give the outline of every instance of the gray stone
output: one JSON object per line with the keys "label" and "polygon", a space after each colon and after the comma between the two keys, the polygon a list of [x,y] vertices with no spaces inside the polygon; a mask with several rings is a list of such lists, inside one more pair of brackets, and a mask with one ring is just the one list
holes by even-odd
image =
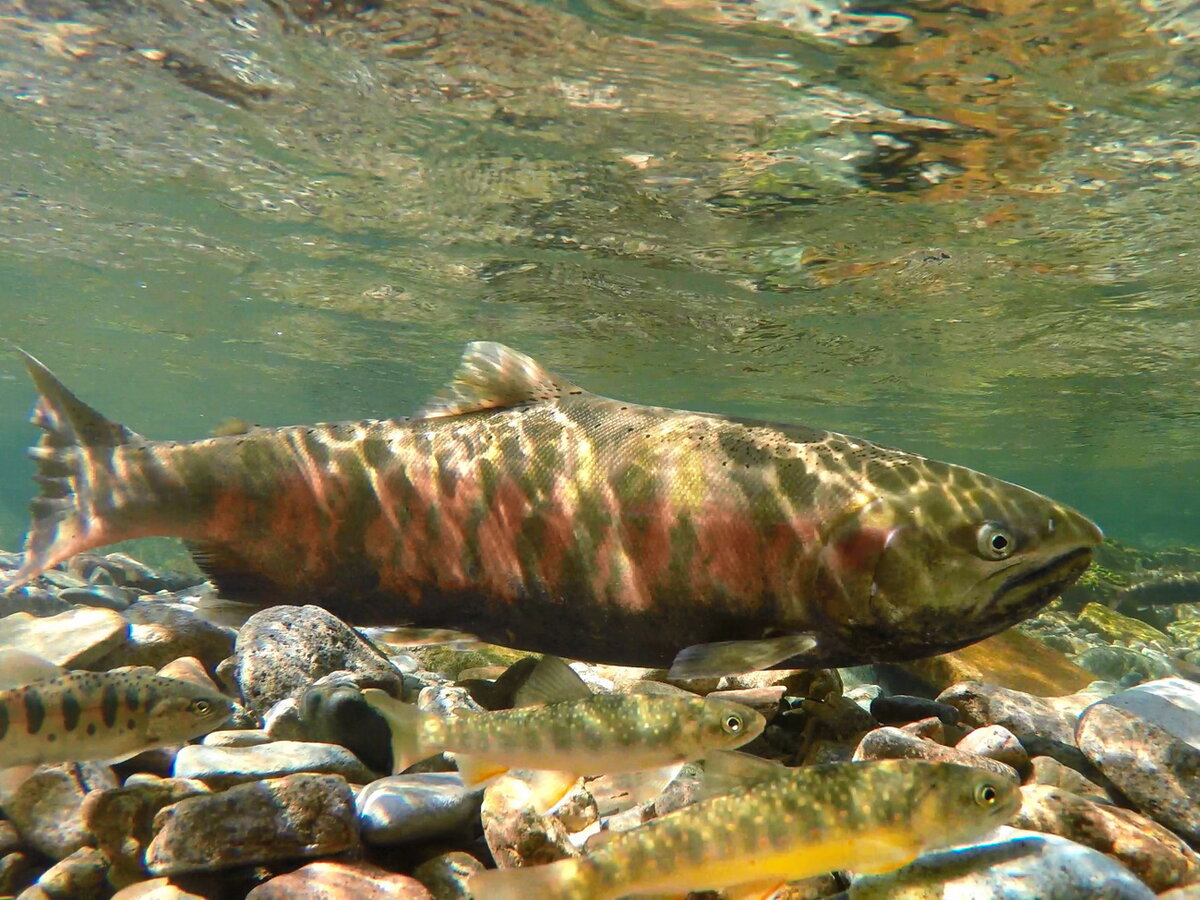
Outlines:
{"label": "gray stone", "polygon": [[897,900],[903,898],[958,900],[1077,900],[1081,898],[1103,898],[1107,900],[1154,900],[1155,894],[1121,864],[1092,849],[1063,838],[1001,826],[995,840],[928,853],[893,873],[855,878],[846,896],[850,900]]}
{"label": "gray stone", "polygon": [[350,672],[359,687],[376,687],[398,697],[402,686],[401,675],[383,654],[350,627],[318,606],[280,606],[261,611],[250,617],[239,632],[234,655],[233,676],[247,704],[260,715],[281,699],[298,697],[318,678],[339,670]]}
{"label": "gray stone", "polygon": [[0,593],[0,617],[5,617],[17,613],[31,614],[37,617],[47,617],[70,611],[75,607],[60,598],[56,594],[32,584],[23,586]]}
{"label": "gray stone", "polygon": [[35,884],[20,893],[17,900],[99,900],[110,893],[105,877],[109,862],[101,851],[85,846],[58,862],[40,876]]}
{"label": "gray stone", "polygon": [[412,875],[429,890],[434,900],[472,900],[472,895],[468,887],[468,882],[471,876],[486,869],[484,865],[469,854],[459,851],[453,851],[430,859],[418,866]]}
{"label": "gray stone", "polygon": [[237,784],[299,773],[338,774],[351,783],[366,784],[377,777],[345,748],[335,744],[292,741],[275,741],[270,743],[244,747],[216,747],[193,745],[183,747],[176,756],[173,772],[174,777],[197,779],[217,790]]}
{"label": "gray stone", "polygon": [[147,868],[156,875],[212,871],[233,867],[335,854],[358,847],[359,837],[352,793],[346,781],[338,776],[302,774],[234,786],[220,793],[189,798],[161,810],[155,820],[156,834],[146,853]]}
{"label": "gray stone", "polygon": [[1028,735],[1037,735],[1068,744],[1073,743],[1076,713],[1055,704],[1047,699],[1022,692],[976,682],[967,681],[952,685],[939,695],[938,700],[958,709],[964,721],[973,726],[1001,725],[1022,740]]}
{"label": "gray stone", "polygon": [[144,852],[153,837],[153,821],[162,808],[191,797],[210,793],[209,788],[201,782],[187,779],[156,779],[152,781],[127,782],[123,787],[90,792],[83,800],[81,815],[84,827],[93,837],[96,845],[112,863],[107,878],[112,887],[120,888],[147,878],[148,874],[144,864]]}
{"label": "gray stone", "polygon": [[1015,827],[1058,835],[1105,853],[1123,864],[1153,890],[1157,892],[1186,884],[1200,877],[1200,862],[1184,841],[1162,826],[1134,811],[1097,803],[1057,787],[1034,784],[1022,787],[1022,807],[1010,822]]}
{"label": "gray stone", "polygon": [[1160,678],[1169,677],[1175,674],[1173,666],[1160,653],[1152,656],[1119,646],[1100,646],[1090,648],[1074,656],[1073,661],[1099,678],[1109,681],[1127,683],[1131,677],[1139,682]]}
{"label": "gray stone", "polygon": [[157,669],[180,657],[196,657],[207,669],[212,670],[234,650],[233,630],[210,623],[198,615],[186,604],[150,599],[134,603],[122,613],[129,625],[127,638],[98,663],[99,668],[112,668],[129,665],[147,665]]}
{"label": "gray stone", "polygon": [[72,669],[90,668],[126,638],[129,626],[120,613],[107,609],[81,607],[41,619],[22,611],[0,619],[0,649],[16,649],[42,657],[57,665]]}
{"label": "gray stone", "polygon": [[992,759],[941,745],[915,737],[895,727],[884,727],[868,733],[860,742],[853,756],[853,760],[900,759],[919,759],[960,764],[990,771],[1003,778],[1018,780],[1017,772],[1010,766]]}
{"label": "gray stone", "polygon": [[1187,840],[1200,844],[1200,684],[1174,678],[1152,682],[1115,694],[1089,708],[1080,719],[1076,736],[1080,748],[1138,809]]}
{"label": "gray stone", "polygon": [[263,729],[244,729],[240,730],[220,730],[211,732],[203,737],[201,742],[204,746],[217,747],[244,747],[261,745],[269,742],[273,739]]}
{"label": "gray stone", "polygon": [[300,701],[294,697],[287,697],[273,704],[263,715],[263,729],[272,740],[302,740],[305,736],[305,729],[302,723]]}
{"label": "gray stone", "polygon": [[356,798],[359,823],[364,842],[376,845],[389,845],[456,836],[465,832],[478,821],[483,791],[468,789],[456,773],[420,773],[390,776],[365,785]]}
{"label": "gray stone", "polygon": [[61,860],[94,841],[84,826],[81,811],[82,804],[89,791],[111,789],[118,785],[111,767],[97,763],[64,763],[40,766],[31,776],[20,783],[11,794],[0,799],[5,813],[12,821],[28,845],[54,860]]}
{"label": "gray stone", "polygon": [[1024,747],[1012,732],[1000,725],[993,725],[979,728],[968,734],[955,745],[957,749],[996,760],[1012,767],[1024,778],[1030,771],[1030,758]]}
{"label": "gray stone", "polygon": [[1031,783],[1055,786],[1098,802],[1111,802],[1110,796],[1104,788],[1084,776],[1074,769],[1050,757],[1044,756],[1036,756],[1031,759]]}

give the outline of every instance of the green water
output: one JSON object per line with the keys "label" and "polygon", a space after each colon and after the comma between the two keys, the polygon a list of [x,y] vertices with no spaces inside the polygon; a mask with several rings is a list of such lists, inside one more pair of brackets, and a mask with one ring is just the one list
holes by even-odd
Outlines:
{"label": "green water", "polygon": [[[903,30],[863,47],[799,30],[800,3],[524,3],[487,0],[374,6],[215,0],[0,2],[0,334],[39,356],[96,408],[152,437],[195,438],[230,414],[266,425],[409,413],[448,376],[464,341],[495,338],[529,352],[592,390],[645,402],[809,423],[968,465],[1022,483],[1081,508],[1113,536],[1148,546],[1200,543],[1200,322],[1195,301],[1200,266],[1199,19],[1145,3],[899,4],[882,11],[910,19]],[[32,487],[24,456],[32,391],[16,358],[0,364],[0,547],[19,544]]]}

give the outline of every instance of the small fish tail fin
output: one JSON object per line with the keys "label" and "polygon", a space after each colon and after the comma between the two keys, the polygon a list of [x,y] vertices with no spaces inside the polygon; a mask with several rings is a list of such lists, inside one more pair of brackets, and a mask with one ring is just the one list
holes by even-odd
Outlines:
{"label": "small fish tail fin", "polygon": [[594,871],[583,859],[570,858],[543,865],[525,867],[487,870],[473,875],[467,884],[472,896],[492,900],[590,900],[601,895],[594,883]]}
{"label": "small fish tail fin", "polygon": [[420,710],[416,705],[403,702],[378,689],[370,688],[362,690],[363,696],[370,707],[384,719],[391,735],[394,773],[400,773],[415,763],[438,752],[442,748],[435,746],[430,733],[438,723],[436,718]]}
{"label": "small fish tail fin", "polygon": [[24,563],[8,587],[19,585],[78,552],[121,539],[123,535],[109,535],[99,509],[111,501],[112,451],[119,446],[144,444],[145,439],[124,426],[110,420],[78,399],[38,360],[19,349],[40,396],[29,420],[45,432],[29,453],[38,467],[33,479],[40,485],[40,493],[30,504],[32,523],[26,542]]}

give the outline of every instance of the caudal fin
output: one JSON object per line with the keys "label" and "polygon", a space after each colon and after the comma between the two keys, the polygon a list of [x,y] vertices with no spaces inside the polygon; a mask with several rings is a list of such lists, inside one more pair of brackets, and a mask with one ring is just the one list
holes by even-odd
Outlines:
{"label": "caudal fin", "polygon": [[469,879],[468,888],[473,896],[482,900],[590,900],[601,895],[590,884],[589,867],[579,859],[572,858],[537,866],[489,870],[477,873]]}
{"label": "caudal fin", "polygon": [[38,467],[34,479],[40,486],[40,493],[30,504],[32,523],[26,540],[24,564],[7,587],[20,585],[74,554],[120,538],[106,536],[103,520],[96,505],[99,498],[108,499],[111,492],[113,450],[118,446],[143,444],[145,439],[120,424],[111,421],[78,399],[38,360],[19,349],[40,396],[29,421],[46,432],[29,452]]}

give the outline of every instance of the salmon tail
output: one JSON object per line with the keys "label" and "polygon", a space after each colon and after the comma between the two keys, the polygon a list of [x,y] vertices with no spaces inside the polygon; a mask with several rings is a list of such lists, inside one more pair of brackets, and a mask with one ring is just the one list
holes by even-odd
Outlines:
{"label": "salmon tail", "polygon": [[144,444],[145,439],[122,425],[109,420],[74,396],[41,362],[18,348],[40,395],[29,421],[46,432],[28,454],[36,461],[35,481],[40,485],[40,493],[30,504],[32,523],[26,541],[24,563],[7,587],[19,586],[72,555],[118,538],[109,538],[97,509],[98,494],[109,494],[112,480],[112,451],[118,446]]}
{"label": "salmon tail", "polygon": [[469,880],[468,887],[473,897],[495,900],[585,900],[601,896],[592,883],[592,868],[579,858],[570,858],[543,865],[525,867],[488,870],[474,874]]}

